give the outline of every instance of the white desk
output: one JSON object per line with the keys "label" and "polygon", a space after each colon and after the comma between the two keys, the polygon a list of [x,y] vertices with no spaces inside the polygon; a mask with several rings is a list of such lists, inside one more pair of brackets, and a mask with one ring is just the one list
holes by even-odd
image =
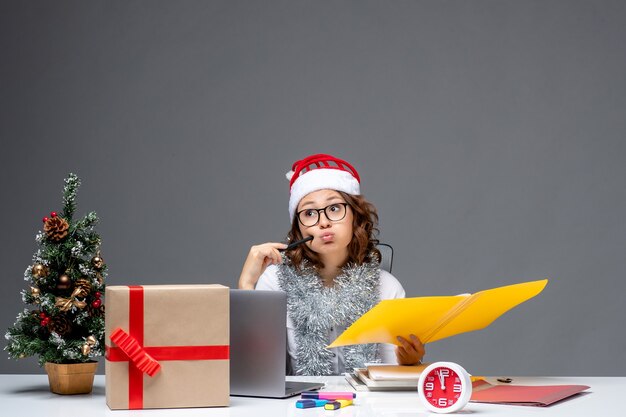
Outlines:
{"label": "white desk", "polygon": [[[12,417],[26,416],[31,417],[86,417],[109,416],[123,417],[130,416],[161,416],[256,417],[310,417],[314,416],[343,417],[383,416],[388,417],[418,417],[431,415],[420,404],[415,392],[358,392],[355,405],[334,411],[326,411],[321,408],[297,409],[294,404],[299,396],[283,400],[231,397],[231,407],[217,408],[110,411],[105,403],[104,376],[96,376],[92,395],[63,396],[50,393],[46,375],[0,375],[0,415]],[[586,392],[548,407],[510,406],[470,403],[460,412],[452,415],[479,417],[514,416],[560,416],[564,417],[623,416],[625,412],[619,403],[626,397],[626,377],[514,377],[513,384],[530,385],[579,384],[591,386]],[[293,380],[328,382],[325,390],[339,391],[352,391],[343,377],[300,377]]]}

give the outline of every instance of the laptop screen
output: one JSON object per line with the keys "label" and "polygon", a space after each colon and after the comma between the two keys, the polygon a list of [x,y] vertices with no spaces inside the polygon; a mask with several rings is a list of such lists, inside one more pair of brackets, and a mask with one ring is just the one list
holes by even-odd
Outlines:
{"label": "laptop screen", "polygon": [[279,291],[242,290],[232,289],[230,293],[230,334],[231,356],[230,361],[231,395],[247,395],[254,396],[281,397],[285,396],[286,355],[286,293]]}

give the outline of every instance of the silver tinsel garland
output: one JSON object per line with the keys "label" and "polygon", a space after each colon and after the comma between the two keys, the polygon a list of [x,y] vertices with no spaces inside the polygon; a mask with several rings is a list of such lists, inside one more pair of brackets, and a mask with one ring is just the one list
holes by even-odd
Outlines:
{"label": "silver tinsel garland", "polygon": [[[334,327],[347,327],[379,302],[380,297],[379,290],[380,269],[378,261],[355,266],[347,266],[336,279],[333,287],[325,287],[315,269],[306,260],[302,265],[299,274],[287,259],[278,269],[278,279],[280,288],[287,293],[287,306],[288,314],[295,326],[296,344],[296,375],[331,375],[333,353],[324,347],[332,342],[329,338],[330,329]],[[356,367],[363,367],[365,363],[380,362],[378,344],[348,346],[343,348],[346,372],[351,372]]]}

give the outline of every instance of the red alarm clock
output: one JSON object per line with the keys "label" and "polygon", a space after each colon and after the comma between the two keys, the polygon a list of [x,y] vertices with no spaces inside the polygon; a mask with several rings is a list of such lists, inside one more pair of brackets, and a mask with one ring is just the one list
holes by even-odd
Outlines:
{"label": "red alarm clock", "polygon": [[422,403],[429,411],[437,413],[448,413],[458,411],[466,405],[471,397],[472,387],[470,376],[464,368],[456,363],[448,362],[435,362],[424,369],[420,376],[418,384],[418,394]]}

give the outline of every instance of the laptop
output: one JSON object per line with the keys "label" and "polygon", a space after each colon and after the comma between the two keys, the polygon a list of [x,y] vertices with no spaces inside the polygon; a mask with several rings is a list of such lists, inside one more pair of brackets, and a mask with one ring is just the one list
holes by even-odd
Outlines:
{"label": "laptop", "polygon": [[279,398],[285,398],[299,394],[304,391],[314,390],[323,387],[324,383],[314,383],[286,381],[287,351],[286,326],[286,293],[279,291],[241,290],[230,289],[230,393],[234,396],[245,396]]}

